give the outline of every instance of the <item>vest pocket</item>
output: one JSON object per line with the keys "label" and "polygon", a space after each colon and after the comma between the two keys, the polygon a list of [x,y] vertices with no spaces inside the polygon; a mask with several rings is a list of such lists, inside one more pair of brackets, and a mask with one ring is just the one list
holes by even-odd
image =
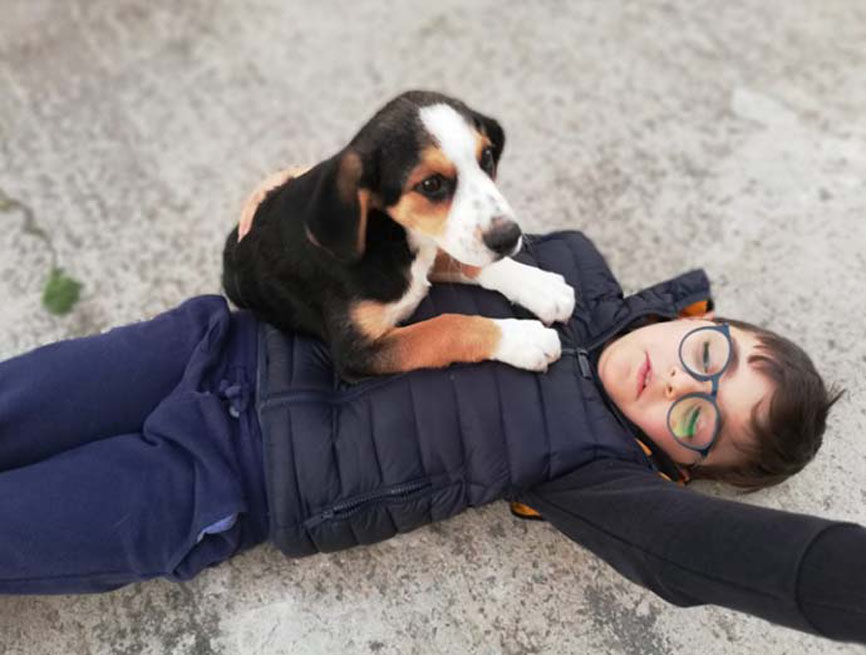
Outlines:
{"label": "vest pocket", "polygon": [[346,519],[368,506],[387,501],[398,502],[402,500],[407,500],[427,490],[431,490],[433,486],[430,479],[422,479],[358,495],[339,502],[319,513],[307,519],[303,524],[308,530],[328,521]]}
{"label": "vest pocket", "polygon": [[307,536],[318,552],[332,552],[364,544],[372,544],[392,537],[398,533],[405,533],[432,522],[454,515],[466,507],[465,485],[462,480],[445,475],[425,478],[382,488],[339,501],[308,518],[303,524]]}

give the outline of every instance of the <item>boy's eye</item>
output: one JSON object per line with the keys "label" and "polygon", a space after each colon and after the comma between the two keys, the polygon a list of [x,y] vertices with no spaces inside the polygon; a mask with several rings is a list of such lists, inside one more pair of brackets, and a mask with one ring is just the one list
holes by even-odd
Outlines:
{"label": "boy's eye", "polygon": [[683,436],[690,438],[694,437],[697,431],[697,426],[701,413],[701,406],[695,406],[688,415],[686,424]]}
{"label": "boy's eye", "polygon": [[703,398],[688,397],[674,403],[669,413],[668,420],[668,428],[676,438],[688,443],[690,447],[704,448],[711,444],[720,419],[716,406],[710,400]]}
{"label": "boy's eye", "polygon": [[699,341],[694,352],[693,364],[691,364],[692,370],[703,375],[713,375],[720,367],[720,354],[719,345],[711,339]]}

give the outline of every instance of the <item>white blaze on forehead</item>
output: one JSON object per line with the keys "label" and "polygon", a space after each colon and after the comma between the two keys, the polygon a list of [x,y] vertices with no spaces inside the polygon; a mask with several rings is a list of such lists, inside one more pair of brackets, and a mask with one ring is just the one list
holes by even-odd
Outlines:
{"label": "white blaze on forehead", "polygon": [[429,133],[435,138],[445,155],[457,166],[465,164],[467,159],[475,162],[475,136],[464,118],[451,107],[445,104],[437,104],[422,108],[419,113],[422,122]]}
{"label": "white blaze on forehead", "polygon": [[513,212],[491,179],[481,168],[476,158],[478,133],[461,114],[447,104],[440,103],[419,109],[420,121],[444,154],[454,165],[457,171],[457,186],[451,204],[444,234],[436,239],[438,246],[461,262],[476,266],[484,266],[495,259],[494,253],[483,243],[482,234],[490,225],[494,217],[512,218]]}

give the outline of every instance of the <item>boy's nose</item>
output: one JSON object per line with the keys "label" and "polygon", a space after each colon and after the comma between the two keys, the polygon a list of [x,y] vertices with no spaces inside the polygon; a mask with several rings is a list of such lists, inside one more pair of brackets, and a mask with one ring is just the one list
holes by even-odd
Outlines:
{"label": "boy's nose", "polygon": [[679,367],[675,366],[671,368],[665,381],[665,392],[668,399],[673,400],[690,393],[703,392],[707,391],[707,387],[708,381],[699,381],[684,370]]}

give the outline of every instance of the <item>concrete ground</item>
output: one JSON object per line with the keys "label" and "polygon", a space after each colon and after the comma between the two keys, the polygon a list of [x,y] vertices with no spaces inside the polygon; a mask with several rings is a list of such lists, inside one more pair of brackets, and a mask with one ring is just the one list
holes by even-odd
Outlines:
{"label": "concrete ground", "polygon": [[[338,149],[381,103],[412,86],[444,90],[499,118],[509,134],[500,185],[530,231],[578,227],[594,238],[629,291],[699,265],[709,269],[720,311],[797,336],[826,376],[849,390],[832,415],[823,451],[799,477],[748,502],[866,523],[866,257],[866,6],[861,0],[480,2],[314,2],[206,0],[4,0],[0,13],[0,189],[30,208],[69,272],[84,283],[83,300],[70,316],[55,319],[40,308],[39,292],[50,261],[46,245],[23,229],[21,213],[0,213],[0,356],[6,357],[46,342],[148,317],[194,294],[218,292],[221,242],[237,217],[243,197],[264,174],[285,164],[317,161]],[[373,547],[293,562],[262,546],[181,586],[156,580],[98,597],[0,597],[0,654],[74,653],[292,653],[484,653],[764,654],[862,652],[717,608],[676,609],[628,582],[599,560],[545,526],[514,521],[502,503]]]}

